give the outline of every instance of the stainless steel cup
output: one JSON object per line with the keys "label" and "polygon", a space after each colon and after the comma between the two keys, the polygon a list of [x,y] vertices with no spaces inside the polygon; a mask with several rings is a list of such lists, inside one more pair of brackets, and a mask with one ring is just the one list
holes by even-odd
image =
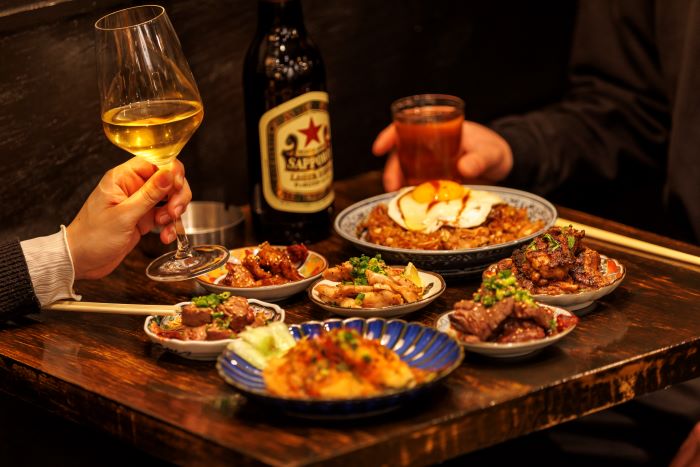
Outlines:
{"label": "stainless steel cup", "polygon": [[[244,216],[241,210],[235,206],[225,207],[224,203],[207,201],[193,201],[188,206],[181,218],[190,242],[193,245],[209,244],[222,245],[229,248],[233,248],[241,245],[244,239]],[[139,244],[143,252],[150,256],[158,256],[173,249],[173,245],[165,245],[159,240],[160,228],[158,227],[144,236]]]}

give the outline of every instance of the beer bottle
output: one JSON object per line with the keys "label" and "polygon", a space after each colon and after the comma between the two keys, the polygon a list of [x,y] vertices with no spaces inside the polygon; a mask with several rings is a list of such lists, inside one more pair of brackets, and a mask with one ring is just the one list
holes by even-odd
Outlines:
{"label": "beer bottle", "polygon": [[244,65],[244,84],[251,213],[257,239],[283,243],[316,241],[328,236],[332,213],[334,194],[332,185],[333,177],[331,138],[328,109],[328,95],[325,90],[325,72],[319,51],[308,36],[304,25],[300,0],[258,0],[258,30],[247,54]]}

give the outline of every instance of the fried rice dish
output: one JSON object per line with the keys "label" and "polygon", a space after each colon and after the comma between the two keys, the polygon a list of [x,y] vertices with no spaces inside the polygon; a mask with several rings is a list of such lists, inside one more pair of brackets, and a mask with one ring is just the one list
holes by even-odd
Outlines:
{"label": "fried rice dish", "polygon": [[528,216],[527,210],[506,204],[497,204],[492,207],[484,223],[478,226],[469,228],[442,226],[434,232],[428,233],[404,229],[389,216],[387,204],[379,204],[373,209],[365,220],[358,225],[357,235],[369,242],[380,245],[397,248],[427,250],[451,250],[475,248],[509,242],[532,234],[544,228],[544,221],[540,220],[531,221]]}

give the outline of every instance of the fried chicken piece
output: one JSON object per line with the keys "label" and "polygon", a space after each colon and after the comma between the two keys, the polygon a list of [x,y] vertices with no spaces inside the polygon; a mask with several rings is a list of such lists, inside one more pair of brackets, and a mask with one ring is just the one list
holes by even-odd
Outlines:
{"label": "fried chicken piece", "polygon": [[264,269],[261,264],[261,258],[257,255],[249,254],[244,257],[242,261],[243,266],[248,269],[255,279],[256,280],[265,279],[271,277],[272,274]]}
{"label": "fried chicken piece", "polygon": [[253,287],[256,285],[256,281],[252,274],[244,265],[240,264],[227,263],[226,266],[228,273],[222,281],[223,285],[234,287]]}
{"label": "fried chicken piece", "polygon": [[327,269],[323,273],[323,278],[329,280],[339,282],[345,282],[353,280],[352,273],[353,268],[349,261],[346,261],[341,264]]}
{"label": "fried chicken piece", "polygon": [[423,291],[413,283],[399,274],[388,275],[380,274],[367,269],[365,272],[368,282],[372,286],[380,284],[401,295],[406,303],[411,303],[419,300]]}
{"label": "fried chicken piece", "polygon": [[332,286],[324,284],[319,284],[316,289],[322,301],[329,303],[340,303],[341,299],[348,297],[352,297],[354,299],[358,294],[372,292],[374,288],[368,285],[342,285]]}
{"label": "fried chicken piece", "polygon": [[306,260],[309,254],[308,250],[304,244],[295,244],[287,247],[286,251],[292,263],[297,264],[303,264]]}
{"label": "fried chicken piece", "polygon": [[398,305],[403,303],[403,299],[401,295],[390,290],[379,290],[372,292],[367,292],[361,302],[363,308],[381,308],[389,306]]}
{"label": "fried chicken piece", "polygon": [[257,255],[259,258],[259,265],[268,269],[275,275],[280,275],[292,281],[296,281],[304,278],[300,275],[297,269],[292,263],[290,258],[286,251],[270,246],[268,242],[265,242],[259,246]]}
{"label": "fried chicken piece", "polygon": [[262,279],[255,282],[255,286],[262,286],[279,285],[286,284],[290,282],[290,280],[278,275],[274,275],[268,278]]}

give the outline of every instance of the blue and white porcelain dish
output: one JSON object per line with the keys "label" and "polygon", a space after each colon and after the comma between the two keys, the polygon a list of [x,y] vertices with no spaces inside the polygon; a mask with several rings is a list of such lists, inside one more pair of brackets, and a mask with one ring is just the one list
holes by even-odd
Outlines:
{"label": "blue and white porcelain dish", "polygon": [[406,264],[411,261],[419,268],[440,273],[446,279],[474,274],[480,272],[493,262],[509,256],[515,248],[531,240],[553,226],[557,216],[556,208],[548,201],[537,195],[523,191],[503,187],[472,185],[464,185],[471,189],[490,192],[499,195],[504,202],[518,208],[526,208],[530,220],[541,220],[545,223],[542,229],[522,238],[504,243],[476,248],[453,250],[419,250],[390,247],[371,243],[358,236],[357,226],[364,221],[376,205],[389,202],[397,193],[387,193],[369,198],[354,204],[340,212],[334,221],[334,229],[342,237],[350,242],[363,253],[373,254],[379,253],[388,264]]}
{"label": "blue and white porcelain dish", "polygon": [[357,330],[365,338],[377,340],[383,345],[395,351],[409,366],[436,372],[436,376],[431,381],[420,384],[414,387],[365,398],[345,399],[307,399],[279,397],[271,394],[267,391],[261,370],[251,365],[230,348],[226,348],[219,357],[216,365],[221,378],[252,400],[264,403],[291,415],[309,418],[354,418],[383,413],[397,408],[402,404],[423,394],[447,376],[461,364],[464,354],[461,345],[452,337],[433,328],[417,323],[409,323],[399,319],[388,320],[381,318],[350,318],[345,320],[331,319],[323,321],[312,321],[289,326],[290,333],[297,341],[305,337],[312,338],[324,332],[343,327]]}

